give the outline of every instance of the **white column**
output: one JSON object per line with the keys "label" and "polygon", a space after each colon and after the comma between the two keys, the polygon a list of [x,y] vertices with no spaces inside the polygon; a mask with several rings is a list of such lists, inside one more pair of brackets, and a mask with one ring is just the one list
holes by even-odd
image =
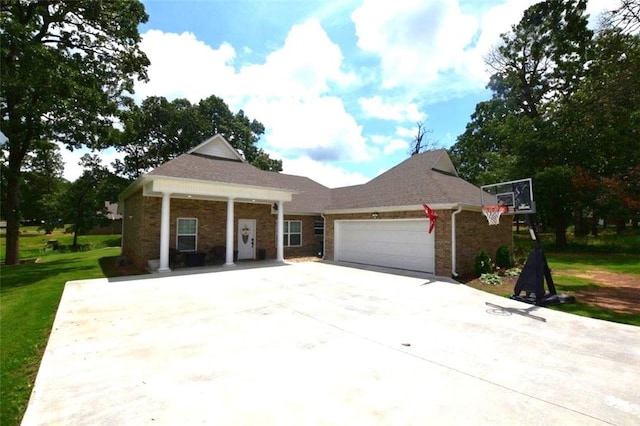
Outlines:
{"label": "white column", "polygon": [[278,207],[277,212],[277,259],[275,259],[279,262],[284,262],[284,255],[283,238],[284,232],[283,234],[284,213],[283,202],[278,200],[277,207]]}
{"label": "white column", "polygon": [[227,204],[226,236],[226,257],[225,266],[234,266],[233,258],[234,244],[234,199],[229,197]]}
{"label": "white column", "polygon": [[169,267],[169,249],[170,227],[170,193],[163,193],[162,197],[161,214],[160,244],[160,260],[158,272],[162,273],[171,271]]}

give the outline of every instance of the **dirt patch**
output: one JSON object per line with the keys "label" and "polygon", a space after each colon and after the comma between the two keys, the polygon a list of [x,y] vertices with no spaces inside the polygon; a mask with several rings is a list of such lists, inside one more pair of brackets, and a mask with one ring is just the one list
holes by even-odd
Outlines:
{"label": "dirt patch", "polygon": [[[578,289],[569,293],[582,303],[621,313],[636,314],[640,315],[640,276],[636,275],[595,270],[564,270],[553,274],[554,282],[558,282],[563,276],[579,277],[590,281],[595,285],[590,288]],[[462,280],[465,284],[478,289],[503,296],[512,294],[518,277],[501,277],[502,283],[498,285],[488,285],[477,279]]]}
{"label": "dirt patch", "polygon": [[556,275],[559,277],[566,276],[572,276],[587,279],[594,282],[599,287],[588,289],[582,289],[574,292],[575,296],[584,303],[623,313],[640,314],[640,276],[636,275],[604,271],[592,271],[564,270]]}

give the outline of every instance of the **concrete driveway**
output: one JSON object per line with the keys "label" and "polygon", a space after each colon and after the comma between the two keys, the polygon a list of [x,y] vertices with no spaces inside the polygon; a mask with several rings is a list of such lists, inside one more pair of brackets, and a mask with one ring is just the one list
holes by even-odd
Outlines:
{"label": "concrete driveway", "polygon": [[426,275],[407,276],[322,263],[297,264],[186,275],[157,276],[138,280],[91,280],[70,282],[66,286],[23,425],[175,425],[179,424],[260,425],[563,424],[640,424],[640,329],[556,312],[493,296],[459,284],[437,281]]}

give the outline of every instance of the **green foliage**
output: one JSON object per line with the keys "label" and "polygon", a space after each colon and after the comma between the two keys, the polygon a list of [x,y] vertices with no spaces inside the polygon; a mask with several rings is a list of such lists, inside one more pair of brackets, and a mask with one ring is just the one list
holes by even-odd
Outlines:
{"label": "green foliage", "polygon": [[508,246],[502,245],[497,249],[495,259],[495,263],[496,267],[503,268],[509,268],[512,266],[512,262],[510,250]]}
{"label": "green foliage", "polygon": [[502,281],[500,276],[496,274],[492,273],[485,273],[481,274],[480,279],[483,283],[489,285],[498,286],[502,284]]}
{"label": "green foliage", "polygon": [[505,270],[503,275],[509,277],[516,277],[520,275],[522,271],[522,269],[520,268],[510,268],[510,269]]}
{"label": "green foliage", "polygon": [[474,270],[477,276],[481,276],[483,274],[489,273],[493,273],[494,269],[489,256],[483,249],[475,256],[474,266]]}
{"label": "green foliage", "polygon": [[556,246],[563,247],[567,245],[566,231],[571,224],[582,225],[584,216],[619,221],[640,217],[640,70],[640,37],[628,28],[639,28],[638,5],[632,2],[624,2],[618,10],[611,12],[603,27],[595,34],[587,27],[586,0],[546,0],[528,8],[520,22],[503,35],[501,43],[485,57],[488,65],[494,72],[487,87],[493,91],[492,99],[478,104],[465,131],[451,148],[451,156],[461,176],[477,185],[533,177],[539,221],[555,230]]}
{"label": "green foliage", "polygon": [[40,152],[39,141],[61,142],[69,147],[79,148],[84,145],[93,148],[103,148],[121,106],[129,103],[135,79],[146,79],[146,71],[149,61],[139,47],[140,37],[137,26],[148,19],[142,4],[135,0],[105,1],[83,0],[50,2],[17,0],[0,2],[0,109],[0,129],[7,138],[0,148],[8,153],[6,183],[7,255],[7,262],[14,265],[18,260],[18,242],[20,211],[21,177],[26,155]]}
{"label": "green foliage", "polygon": [[134,178],[186,152],[216,134],[220,134],[235,148],[241,151],[248,162],[263,170],[282,171],[282,161],[270,158],[257,144],[259,138],[264,132],[264,126],[256,120],[250,120],[241,110],[234,114],[222,99],[216,96],[211,96],[193,105],[186,99],[178,99],[170,101],[163,97],[150,97],[144,100],[140,106],[132,106],[130,110],[123,113],[124,132],[113,132],[112,137],[117,150],[125,153],[124,160],[115,162],[114,166],[120,175]]}

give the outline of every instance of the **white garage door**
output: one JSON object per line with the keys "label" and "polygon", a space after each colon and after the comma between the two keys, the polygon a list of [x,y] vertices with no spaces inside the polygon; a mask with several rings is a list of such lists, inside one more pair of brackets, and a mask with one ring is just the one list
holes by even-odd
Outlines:
{"label": "white garage door", "polygon": [[434,273],[434,233],[428,234],[429,221],[425,219],[415,219],[413,220],[392,220],[336,221],[334,234],[335,250],[335,260],[427,272]]}

